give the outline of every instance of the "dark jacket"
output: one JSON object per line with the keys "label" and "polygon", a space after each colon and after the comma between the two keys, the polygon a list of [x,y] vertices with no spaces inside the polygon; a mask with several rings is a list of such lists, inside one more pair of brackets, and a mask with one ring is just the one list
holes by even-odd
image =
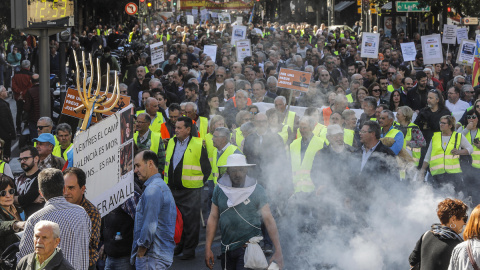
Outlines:
{"label": "dark jacket", "polygon": [[420,111],[414,122],[419,128],[423,135],[426,141],[427,145],[429,144],[434,133],[440,131],[440,127],[439,122],[441,117],[447,115],[451,115],[451,113],[446,107],[442,109],[435,112],[433,112],[428,107],[421,110]]}
{"label": "dark jacket", "polygon": [[[15,243],[20,241],[19,237],[16,235],[13,229],[13,225],[16,221],[9,215],[2,210],[0,208],[0,239],[2,239],[0,242],[0,254],[2,254],[7,247]],[[20,215],[20,209],[17,209]]]}
{"label": "dark jacket", "polygon": [[412,252],[409,257],[409,262],[411,266],[415,266],[418,263],[420,263],[420,270],[447,270],[449,265],[450,258],[454,248],[461,242],[456,239],[440,239],[431,232],[428,232],[425,237],[421,236]]}
{"label": "dark jacket", "polygon": [[[63,253],[60,248],[57,248],[57,252],[50,262],[47,264],[45,268],[42,269],[46,270],[75,270],[73,266],[64,258]],[[35,253],[32,253],[22,258],[18,264],[16,269],[19,270],[35,270],[36,261],[35,260]]]}
{"label": "dark jacket", "polygon": [[8,102],[0,98],[0,138],[4,139],[5,140],[14,140],[16,137],[15,128],[12,115],[10,108],[10,106]]}
{"label": "dark jacket", "polygon": [[418,88],[418,83],[417,85],[413,87],[410,91],[407,92],[407,104],[405,104],[414,110],[419,110],[426,107],[427,105],[427,101],[428,91],[432,89],[427,85],[425,90],[423,91],[419,91]]}
{"label": "dark jacket", "polygon": [[22,99],[26,92],[32,85],[31,81],[31,77],[33,73],[28,70],[22,69],[20,71],[16,73],[12,79],[12,90],[14,94],[14,99],[17,100],[21,97],[22,97]]}
{"label": "dark jacket", "polygon": [[24,110],[27,114],[28,121],[32,123],[36,123],[40,117],[40,110],[39,85],[37,84],[33,85],[30,89],[29,88],[25,95],[25,101]]}
{"label": "dark jacket", "polygon": [[127,91],[128,95],[129,96],[130,96],[132,101],[134,101],[135,107],[139,107],[139,92],[141,91],[148,90],[149,88],[149,83],[150,79],[147,78],[146,77],[141,85],[137,79],[136,79],[130,84]]}

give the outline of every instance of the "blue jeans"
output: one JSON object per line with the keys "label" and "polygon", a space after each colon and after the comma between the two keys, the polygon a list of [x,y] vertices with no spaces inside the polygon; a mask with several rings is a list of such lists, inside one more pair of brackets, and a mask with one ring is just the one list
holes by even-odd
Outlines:
{"label": "blue jeans", "polygon": [[105,269],[103,270],[134,270],[135,268],[134,266],[130,264],[130,257],[128,256],[124,257],[116,258],[111,257],[107,257],[105,264]]}
{"label": "blue jeans", "polygon": [[164,270],[168,269],[171,265],[166,263],[160,259],[155,258],[147,256],[145,256],[140,258],[136,256],[136,259],[135,266],[137,270]]}

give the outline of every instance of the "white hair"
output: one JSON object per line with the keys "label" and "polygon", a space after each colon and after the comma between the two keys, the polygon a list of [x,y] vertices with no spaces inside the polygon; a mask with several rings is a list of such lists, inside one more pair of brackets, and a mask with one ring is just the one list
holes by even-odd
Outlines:
{"label": "white hair", "polygon": [[275,102],[278,100],[280,100],[284,103],[282,104],[286,104],[286,98],[283,96],[277,96],[274,101]]}
{"label": "white hair", "polygon": [[52,229],[53,235],[53,236],[55,239],[60,237],[60,231],[59,226],[57,223],[50,221],[46,220],[42,220],[38,222],[37,222],[34,227],[34,230],[36,230],[42,227],[48,227]]}

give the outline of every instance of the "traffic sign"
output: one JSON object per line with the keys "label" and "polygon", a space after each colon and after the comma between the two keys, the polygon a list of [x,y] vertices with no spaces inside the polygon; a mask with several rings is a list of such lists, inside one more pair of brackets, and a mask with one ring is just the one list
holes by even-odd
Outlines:
{"label": "traffic sign", "polygon": [[464,24],[467,25],[477,25],[479,24],[478,19],[477,17],[465,17],[463,20]]}
{"label": "traffic sign", "polygon": [[138,10],[138,6],[135,3],[131,2],[127,4],[126,3],[125,10],[128,15],[132,15],[136,14]]}
{"label": "traffic sign", "polygon": [[429,12],[431,11],[431,7],[430,6],[426,6],[423,8],[419,8],[419,4],[420,5],[418,1],[397,1],[396,4],[396,11],[399,12]]}

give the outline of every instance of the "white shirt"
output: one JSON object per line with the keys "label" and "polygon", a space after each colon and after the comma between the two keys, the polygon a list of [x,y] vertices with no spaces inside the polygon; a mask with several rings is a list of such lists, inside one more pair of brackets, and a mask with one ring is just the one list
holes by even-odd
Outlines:
{"label": "white shirt", "polygon": [[445,104],[448,109],[452,112],[463,111],[467,110],[470,106],[467,102],[464,101],[459,99],[455,104],[452,103],[448,100],[446,100]]}

